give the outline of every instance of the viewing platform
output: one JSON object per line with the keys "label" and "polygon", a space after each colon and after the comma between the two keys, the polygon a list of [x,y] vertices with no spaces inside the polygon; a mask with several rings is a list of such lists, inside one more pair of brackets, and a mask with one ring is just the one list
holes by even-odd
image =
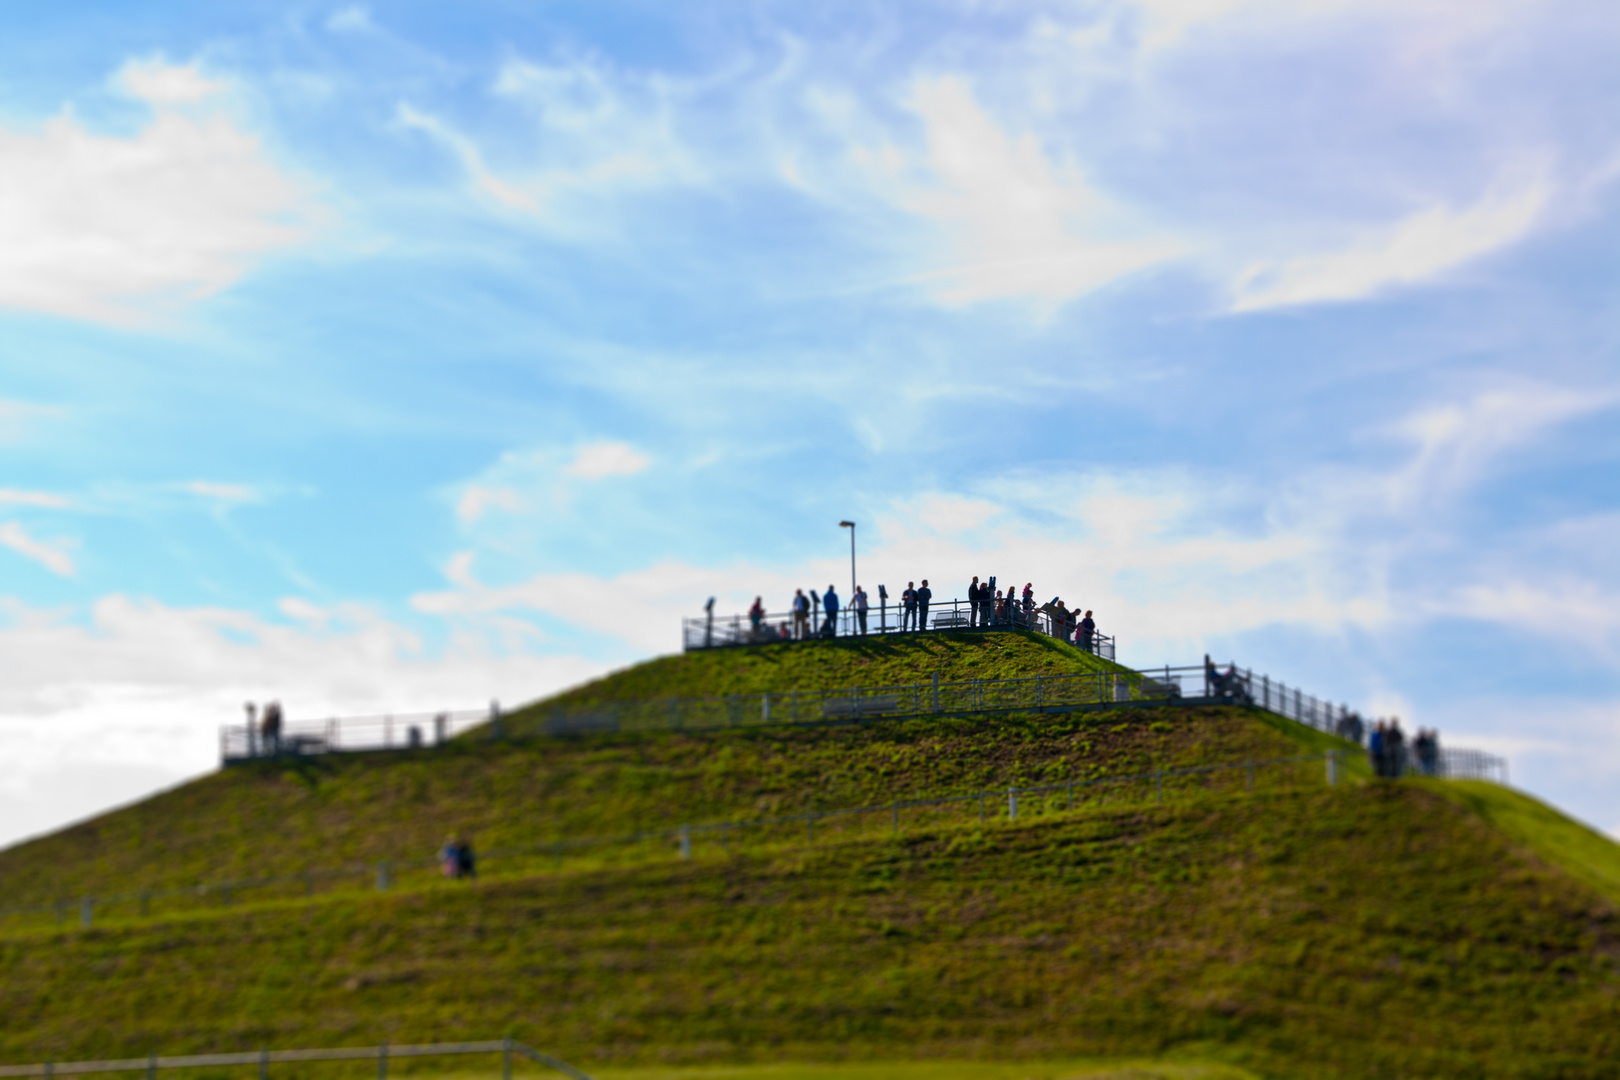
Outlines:
{"label": "viewing platform", "polygon": [[682,620],[683,651],[785,642],[883,635],[964,631],[1030,630],[1067,641],[1086,652],[1111,661],[1116,660],[1116,638],[1094,630],[1089,636],[1075,630],[1074,612],[1063,613],[1047,604],[1027,612],[1017,606],[998,618],[992,602],[951,600],[931,603],[925,612],[909,613],[901,606],[883,601],[868,608],[863,628],[858,612],[848,609],[840,610],[828,626],[828,616],[818,607],[813,608],[808,619],[797,625],[793,613],[762,614],[757,623],[748,615],[716,616],[712,614]]}

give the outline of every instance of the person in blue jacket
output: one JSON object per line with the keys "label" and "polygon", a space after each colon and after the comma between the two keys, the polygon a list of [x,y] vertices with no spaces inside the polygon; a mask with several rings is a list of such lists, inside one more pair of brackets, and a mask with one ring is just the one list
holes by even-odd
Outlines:
{"label": "person in blue jacket", "polygon": [[830,638],[836,635],[836,619],[839,608],[839,599],[836,594],[834,587],[830,584],[822,598],[825,615],[825,620],[822,630],[822,636]]}

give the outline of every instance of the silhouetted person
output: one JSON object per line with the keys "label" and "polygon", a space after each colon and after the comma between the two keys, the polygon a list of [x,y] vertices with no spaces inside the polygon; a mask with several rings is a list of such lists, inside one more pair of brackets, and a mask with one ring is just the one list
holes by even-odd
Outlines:
{"label": "silhouetted person", "polygon": [[821,633],[823,637],[830,638],[836,636],[836,619],[840,605],[834,586],[830,585],[822,597],[822,602],[825,614],[825,619]]}

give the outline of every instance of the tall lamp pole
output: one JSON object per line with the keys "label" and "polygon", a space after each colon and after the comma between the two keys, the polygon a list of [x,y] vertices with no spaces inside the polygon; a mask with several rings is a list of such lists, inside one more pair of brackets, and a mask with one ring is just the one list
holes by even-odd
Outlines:
{"label": "tall lamp pole", "polygon": [[855,521],[844,520],[839,523],[840,527],[846,527],[850,529],[851,545],[851,588],[850,595],[853,600],[857,586],[856,565]]}

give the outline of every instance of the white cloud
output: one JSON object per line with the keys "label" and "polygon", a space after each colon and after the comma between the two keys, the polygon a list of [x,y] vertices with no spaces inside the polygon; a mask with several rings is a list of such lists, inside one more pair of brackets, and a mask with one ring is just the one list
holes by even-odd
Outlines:
{"label": "white cloud", "polygon": [[30,506],[42,508],[57,509],[69,507],[71,501],[65,496],[49,492],[13,489],[0,489],[0,505]]}
{"label": "white cloud", "polygon": [[650,459],[628,444],[621,442],[600,442],[581,447],[572,462],[563,468],[565,474],[584,479],[598,479],[613,476],[633,475],[642,471],[650,464]]}
{"label": "white cloud", "polygon": [[155,106],[185,105],[197,103],[222,93],[228,86],[223,80],[209,79],[196,65],[177,65],[168,63],[159,56],[146,59],[128,61],[113,77],[113,84],[127,95]]}
{"label": "white cloud", "polygon": [[1032,131],[1015,136],[979,105],[970,86],[958,77],[942,76],[917,80],[907,102],[926,127],[926,155],[918,162],[891,145],[859,154],[879,185],[904,210],[934,222],[949,239],[951,264],[913,277],[947,304],[967,304],[1000,297],[1024,297],[1057,302],[1088,292],[1130,273],[1174,257],[1184,246],[1162,234],[1154,235],[1124,209],[1096,191],[1075,159],[1055,160]]}
{"label": "white cloud", "polygon": [[301,185],[277,167],[254,135],[235,122],[217,98],[221,86],[195,68],[148,60],[126,65],[115,82],[153,110],[149,122],[131,135],[101,135],[88,130],[68,108],[35,131],[0,127],[0,306],[121,324],[141,321],[156,308],[199,298],[234,284],[260,256],[303,240],[316,213]]}
{"label": "white cloud", "polygon": [[334,11],[325,22],[326,30],[335,33],[352,33],[366,31],[375,28],[368,11],[364,6],[352,5]]}
{"label": "white cloud", "polygon": [[363,608],[322,606],[293,597],[280,605],[296,625],[279,624],[231,609],[179,608],[119,595],[98,599],[85,621],[1,601],[0,650],[8,659],[0,672],[0,755],[8,764],[0,780],[0,844],[7,843],[217,765],[218,725],[241,722],[244,701],[282,700],[292,719],[482,708],[492,699],[515,705],[599,674],[605,665],[576,656],[503,649],[479,634],[458,635],[442,648],[430,648],[416,633]]}
{"label": "white cloud", "polygon": [[1235,284],[1233,310],[1241,312],[1308,303],[1357,300],[1369,297],[1391,287],[1415,284],[1435,278],[1469,260],[1510,245],[1528,235],[1537,224],[1552,194],[1551,186],[1540,180],[1485,195],[1471,206],[1460,208],[1437,204],[1390,225],[1365,228],[1361,236],[1338,250],[1290,257],[1279,262],[1262,263],[1245,268]]}
{"label": "white cloud", "polygon": [[180,489],[194,495],[216,502],[230,504],[242,504],[260,501],[263,496],[259,490],[249,485],[198,480],[186,482],[179,485]]}
{"label": "white cloud", "polygon": [[[396,107],[396,117],[403,126],[422,132],[451,152],[463,167],[475,191],[507,211],[520,213],[559,235],[601,239],[604,224],[621,211],[614,201],[629,192],[659,189],[694,182],[699,178],[693,157],[675,131],[672,81],[623,75],[587,59],[549,65],[514,59],[503,65],[490,89],[497,100],[523,111],[527,122],[523,131],[486,145],[462,133],[454,123],[405,102]],[[502,162],[498,167],[490,164],[490,156],[498,151]]]}
{"label": "white cloud", "polygon": [[72,578],[77,570],[71,556],[60,543],[54,545],[31,536],[19,523],[13,521],[0,525],[0,544],[22,556],[34,561],[56,575]]}
{"label": "white cloud", "polygon": [[467,487],[456,505],[457,518],[465,525],[478,521],[489,509],[503,509],[509,511],[521,510],[523,503],[521,497],[510,488],[498,487],[488,487],[472,484]]}

